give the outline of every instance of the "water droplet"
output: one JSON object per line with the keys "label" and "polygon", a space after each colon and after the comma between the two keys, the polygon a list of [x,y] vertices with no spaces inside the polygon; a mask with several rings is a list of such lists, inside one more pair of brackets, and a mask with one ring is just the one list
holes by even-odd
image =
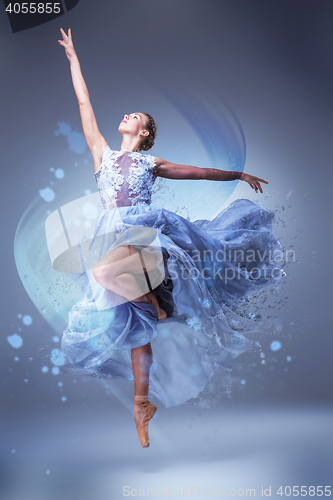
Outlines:
{"label": "water droplet", "polygon": [[280,349],[281,349],[282,346],[280,342],[278,341],[273,341],[270,346],[270,347],[272,351],[276,351]]}

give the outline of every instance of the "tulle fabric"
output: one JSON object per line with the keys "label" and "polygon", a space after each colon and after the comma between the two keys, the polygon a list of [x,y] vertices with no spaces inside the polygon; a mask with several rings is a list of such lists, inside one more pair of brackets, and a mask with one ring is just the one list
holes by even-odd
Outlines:
{"label": "tulle fabric", "polygon": [[[150,393],[157,397],[165,407],[177,406],[198,395],[218,369],[221,379],[229,379],[231,370],[223,364],[246,351],[256,349],[254,341],[246,336],[258,330],[253,323],[235,312],[233,306],[240,299],[279,280],[285,273],[278,273],[272,255],[281,248],[272,231],[273,214],[247,199],[238,199],[212,220],[200,220],[192,222],[171,211],[149,205],[124,206],[112,211],[105,209],[99,215],[94,236],[85,257],[87,268],[85,274],[86,283],[84,297],[70,309],[68,325],[63,334],[61,346],[63,353],[75,369],[97,377],[133,379],[131,360],[131,349],[152,342],[153,362],[150,373]],[[130,244],[139,249],[145,246],[139,238],[143,227],[155,228],[157,237],[147,250],[156,254],[156,274],[151,274],[153,288],[160,306],[169,316],[164,320],[158,321],[156,308],[150,304],[130,301],[99,285],[93,276],[92,265],[114,248],[128,243],[128,235],[131,231]],[[136,234],[135,228],[142,228]]]}

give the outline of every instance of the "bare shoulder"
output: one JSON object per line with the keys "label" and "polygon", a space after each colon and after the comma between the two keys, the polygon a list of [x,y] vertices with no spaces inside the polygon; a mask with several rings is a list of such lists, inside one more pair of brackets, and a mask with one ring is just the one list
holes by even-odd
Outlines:
{"label": "bare shoulder", "polygon": [[164,160],[160,158],[155,158],[155,165],[161,165],[167,163],[167,160]]}
{"label": "bare shoulder", "polygon": [[99,169],[101,165],[103,153],[104,149],[108,144],[104,137],[101,135],[100,137],[93,146],[90,150],[94,161],[94,172],[96,173]]}
{"label": "bare shoulder", "polygon": [[162,178],[163,174],[163,169],[166,165],[170,163],[166,160],[159,158],[155,158],[155,165],[153,171],[154,176],[156,177],[161,176]]}

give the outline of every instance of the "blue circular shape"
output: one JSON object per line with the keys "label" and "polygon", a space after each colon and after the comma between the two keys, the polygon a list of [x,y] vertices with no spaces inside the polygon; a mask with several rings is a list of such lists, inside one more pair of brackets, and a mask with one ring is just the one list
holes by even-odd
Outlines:
{"label": "blue circular shape", "polygon": [[282,346],[280,342],[278,341],[273,341],[270,346],[270,347],[272,351],[276,351],[280,349],[281,349]]}

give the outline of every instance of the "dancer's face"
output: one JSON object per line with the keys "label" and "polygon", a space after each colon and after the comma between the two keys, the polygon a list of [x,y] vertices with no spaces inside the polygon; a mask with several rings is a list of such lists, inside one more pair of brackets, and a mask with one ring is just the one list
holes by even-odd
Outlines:
{"label": "dancer's face", "polygon": [[150,134],[145,128],[147,119],[143,113],[132,113],[130,114],[125,114],[118,128],[119,132],[123,135],[124,133],[134,137],[139,137],[143,139]]}

